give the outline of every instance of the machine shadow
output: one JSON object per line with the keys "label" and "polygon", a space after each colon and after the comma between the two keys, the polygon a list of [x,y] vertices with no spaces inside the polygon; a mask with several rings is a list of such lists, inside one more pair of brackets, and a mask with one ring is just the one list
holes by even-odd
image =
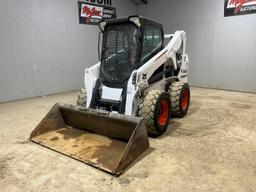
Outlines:
{"label": "machine shadow", "polygon": [[179,122],[174,120],[171,120],[167,129],[165,133],[162,135],[156,138],[152,138],[155,139],[163,139],[163,138],[171,136],[175,131],[176,133],[176,129],[177,131],[182,125],[183,124]]}
{"label": "machine shadow", "polygon": [[193,116],[196,112],[200,110],[201,106],[201,105],[202,104],[197,101],[191,101],[190,106],[188,112],[186,116],[187,117]]}

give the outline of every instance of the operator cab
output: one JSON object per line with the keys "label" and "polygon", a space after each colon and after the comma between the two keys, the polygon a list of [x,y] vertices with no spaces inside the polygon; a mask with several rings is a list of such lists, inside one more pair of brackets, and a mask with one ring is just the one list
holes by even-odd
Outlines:
{"label": "operator cab", "polygon": [[[139,68],[160,51],[163,47],[164,36],[163,33],[162,25],[154,21],[138,16],[131,16],[127,18],[121,18],[102,21],[99,24],[102,36],[102,42],[99,37],[99,52],[101,64],[100,65],[100,74],[93,91],[92,99],[90,104],[90,108],[96,108],[111,111],[115,111],[122,114],[125,112],[127,89],[127,83],[133,71]],[[119,98],[113,98],[110,92],[116,92],[115,95]],[[102,46],[100,52],[100,44]]]}
{"label": "operator cab", "polygon": [[133,70],[136,70],[150,59],[163,48],[164,35],[163,32],[162,25],[154,21],[138,16],[131,16],[127,18],[121,18],[102,21],[98,24],[103,35],[101,54],[101,59],[100,80],[103,85],[114,88],[125,88]]}

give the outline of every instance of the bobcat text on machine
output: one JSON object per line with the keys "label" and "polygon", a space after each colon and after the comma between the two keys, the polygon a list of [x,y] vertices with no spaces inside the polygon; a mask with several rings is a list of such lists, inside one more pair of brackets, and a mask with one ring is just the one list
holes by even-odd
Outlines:
{"label": "bobcat text on machine", "polygon": [[182,31],[177,31],[173,34],[164,35],[162,25],[149,19],[138,16],[131,16],[127,18],[118,18],[99,22],[100,33],[98,42],[100,62],[85,70],[85,76],[84,80],[85,88],[82,89],[77,101],[79,107],[65,104],[56,104],[31,134],[30,139],[35,142],[116,175],[121,174],[126,167],[130,164],[149,147],[147,134],[153,137],[157,137],[165,132],[168,126],[170,117],[174,116],[179,117],[185,116],[188,110],[190,101],[190,89],[187,82],[188,74],[188,56],[186,52],[186,33]]}

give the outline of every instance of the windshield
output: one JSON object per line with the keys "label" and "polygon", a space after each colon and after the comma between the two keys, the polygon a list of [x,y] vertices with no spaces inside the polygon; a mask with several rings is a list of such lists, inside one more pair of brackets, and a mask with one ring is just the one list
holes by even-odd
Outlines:
{"label": "windshield", "polygon": [[138,34],[138,30],[134,24],[129,24],[121,24],[109,26],[106,29],[104,33],[103,49],[102,58],[102,72],[105,78],[108,82],[117,83],[122,83],[127,80],[130,76],[135,67],[136,63],[137,48]]}

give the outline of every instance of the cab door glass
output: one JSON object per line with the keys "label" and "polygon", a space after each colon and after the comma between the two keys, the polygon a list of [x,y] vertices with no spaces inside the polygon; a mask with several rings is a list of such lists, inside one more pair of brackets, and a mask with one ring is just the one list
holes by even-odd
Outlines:
{"label": "cab door glass", "polygon": [[145,27],[143,39],[143,44],[141,56],[141,61],[144,62],[145,62],[150,59],[152,55],[156,53],[156,51],[157,51],[161,48],[163,39],[162,38],[162,33],[160,29],[152,25],[146,25]]}

